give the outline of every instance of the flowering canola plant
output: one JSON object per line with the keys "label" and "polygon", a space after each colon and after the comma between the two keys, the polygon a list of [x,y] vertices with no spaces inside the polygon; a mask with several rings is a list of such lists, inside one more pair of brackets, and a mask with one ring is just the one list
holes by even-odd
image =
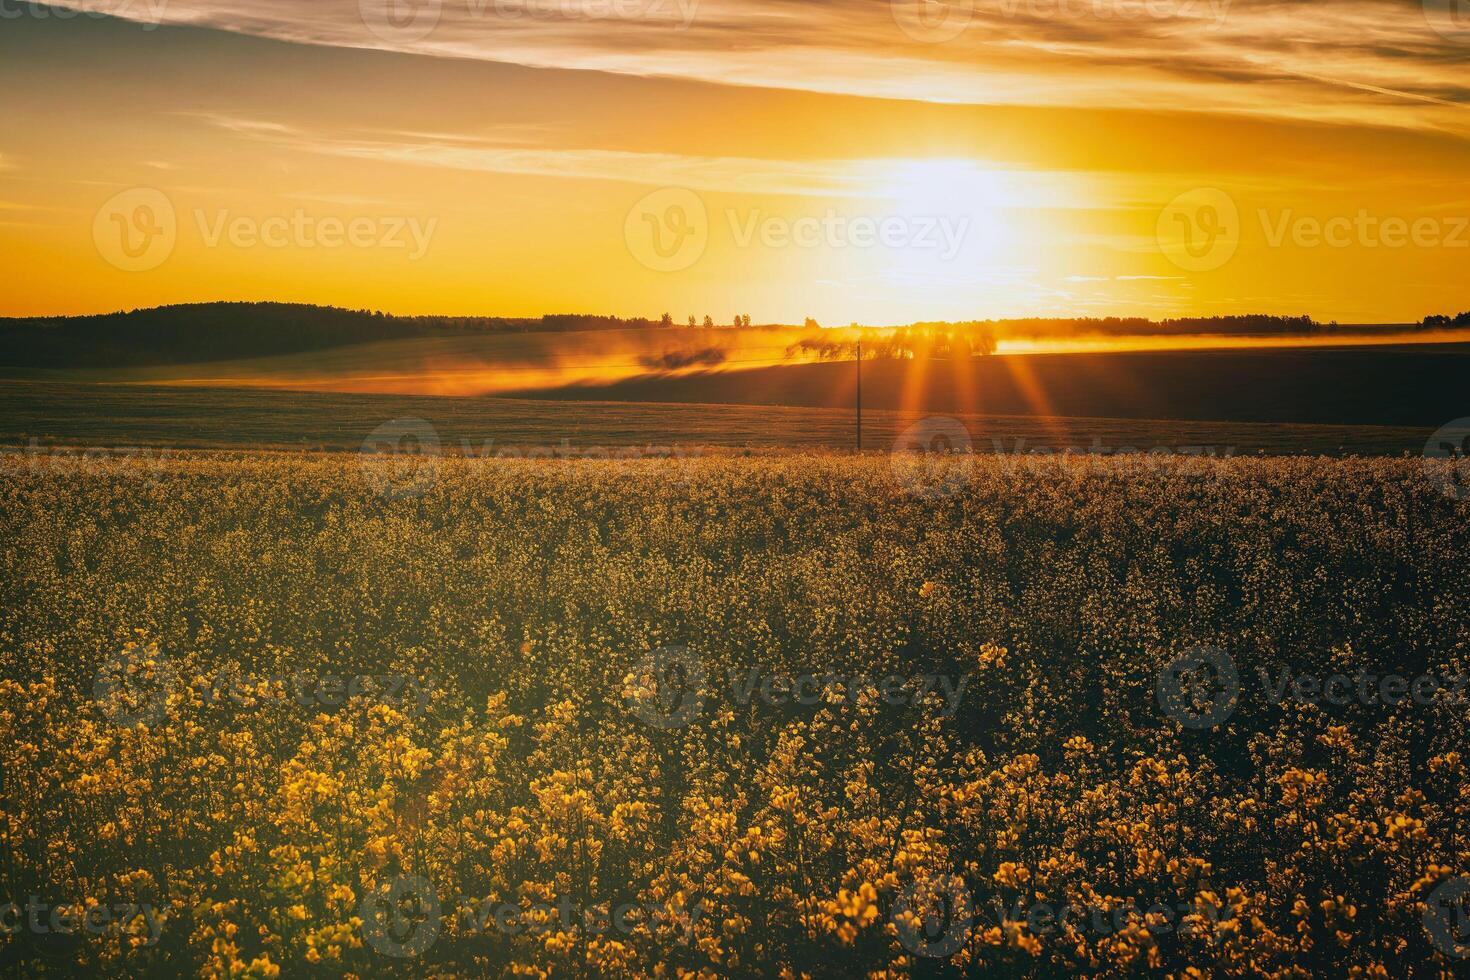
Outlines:
{"label": "flowering canola plant", "polygon": [[[277,454],[180,453],[161,476],[120,460],[73,473],[0,458],[0,956],[24,975],[664,977],[1159,976],[1182,977],[1453,976],[1462,950],[1434,929],[1436,892],[1470,872],[1467,706],[1449,684],[1418,700],[1273,698],[1261,675],[1463,675],[1470,667],[1470,509],[1432,487],[1404,460],[957,460],[941,494],[916,494],[883,460],[817,455],[665,461],[444,460],[421,493],[383,495],[352,460]],[[1226,719],[1189,725],[1161,707],[1159,678],[1182,652],[1202,644],[1229,650],[1240,688]],[[781,683],[738,696],[752,670],[757,677],[827,677],[798,699]],[[922,676],[968,680],[952,707]],[[54,920],[25,912],[32,899],[71,910]],[[884,696],[880,678],[897,678],[907,697]]]}

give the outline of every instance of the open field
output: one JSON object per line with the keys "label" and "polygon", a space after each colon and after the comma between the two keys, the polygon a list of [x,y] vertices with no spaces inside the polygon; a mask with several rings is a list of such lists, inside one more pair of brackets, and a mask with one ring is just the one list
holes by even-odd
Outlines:
{"label": "open field", "polygon": [[373,478],[378,462],[340,455],[177,453],[160,469],[136,460],[0,459],[0,889],[87,930],[32,928],[0,936],[0,968],[12,975],[393,976],[1138,976],[1448,976],[1463,950],[1451,907],[1470,868],[1470,758],[1464,678],[1470,667],[1470,505],[1428,480],[1417,461],[942,458],[922,467],[826,454],[622,462],[442,461],[408,489]]}
{"label": "open field", "polygon": [[[485,456],[507,448],[580,451],[612,447],[679,447],[684,450],[809,448],[850,449],[855,446],[855,417],[852,410],[769,406],[653,404],[284,392],[271,390],[0,381],[0,445],[45,447],[262,448],[357,451],[377,428],[394,420],[419,419],[431,426],[446,453]],[[976,453],[1014,453],[1045,449],[1113,453],[1123,449],[1246,454],[1396,455],[1421,453],[1433,428],[1228,423],[1092,418],[1046,418],[960,415]],[[865,448],[884,451],[930,416],[872,409],[864,413]]]}
{"label": "open field", "polygon": [[[454,331],[401,337],[426,325],[334,311],[307,311],[301,324],[237,310],[221,324],[210,321],[210,312],[180,308],[166,324],[77,321],[45,328],[0,324],[0,379],[64,383],[111,383],[393,395],[536,397],[580,400],[847,408],[854,402],[856,366],[848,344],[861,335],[846,329],[657,327],[499,332]],[[865,402],[870,409],[977,415],[1412,426],[1434,428],[1468,413],[1460,393],[1470,360],[1465,330],[1382,334],[1350,329],[1303,335],[1078,336],[1055,341],[1077,343],[1081,350],[1065,353],[1011,353],[973,358],[870,359],[865,365]],[[827,346],[828,362],[793,347],[800,341]],[[313,333],[314,315],[349,320]],[[38,352],[21,341],[46,342]],[[1165,343],[1189,349],[1154,349]]]}
{"label": "open field", "polygon": [[[310,390],[413,394],[478,395],[675,376],[701,370],[736,370],[797,364],[819,356],[853,356],[835,346],[863,339],[870,354],[903,336],[906,353],[948,355],[948,334],[942,327],[853,329],[787,325],[685,327],[651,320],[569,315],[534,319],[405,317],[296,304],[215,303],[172,306],[87,317],[0,320],[0,376],[33,380],[258,386]],[[1253,322],[1021,321],[954,328],[966,351],[993,349],[1003,354],[1088,353],[1237,349],[1257,352],[1464,344],[1470,330],[1402,324],[1309,326],[1256,317]],[[925,346],[939,339],[940,351]]]}
{"label": "open field", "polygon": [[340,344],[323,349],[226,359],[109,364],[92,356],[84,365],[48,368],[0,367],[0,376],[54,380],[266,387],[347,392],[472,395],[585,382],[605,382],[658,373],[667,357],[714,357],[734,368],[782,363],[787,347],[810,333],[795,329],[646,329],[540,332],[415,337]]}
{"label": "open field", "polygon": [[[1468,413],[1464,379],[1470,375],[1470,344],[1427,344],[1378,347],[1156,351],[992,356],[959,361],[871,361],[864,364],[864,400],[873,407],[947,413],[1360,425],[1438,426]],[[851,405],[856,390],[853,362],[796,365],[676,377],[634,379],[611,385],[584,385],[547,392],[525,392],[532,397],[653,402],[756,404],[830,407]]]}

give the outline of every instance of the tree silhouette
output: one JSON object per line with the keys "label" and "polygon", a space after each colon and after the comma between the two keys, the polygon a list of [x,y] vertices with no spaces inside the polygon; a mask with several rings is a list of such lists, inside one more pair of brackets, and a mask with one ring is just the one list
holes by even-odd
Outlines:
{"label": "tree silhouette", "polygon": [[1437,315],[1428,316],[1423,320],[1421,325],[1426,328],[1470,327],[1470,311],[1466,311],[1455,316]]}

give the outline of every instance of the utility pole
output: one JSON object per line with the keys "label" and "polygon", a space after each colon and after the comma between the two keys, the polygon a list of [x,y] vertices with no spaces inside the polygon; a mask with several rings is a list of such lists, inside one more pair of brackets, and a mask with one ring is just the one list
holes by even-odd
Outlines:
{"label": "utility pole", "polygon": [[859,340],[856,346],[857,354],[856,369],[857,373],[856,396],[856,438],[858,455],[862,453],[862,358],[861,341]]}

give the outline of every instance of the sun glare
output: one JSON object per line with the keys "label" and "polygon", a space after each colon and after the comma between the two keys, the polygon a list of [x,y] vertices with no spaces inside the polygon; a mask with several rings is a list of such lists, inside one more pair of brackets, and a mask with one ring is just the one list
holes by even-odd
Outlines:
{"label": "sun glare", "polygon": [[991,209],[1003,206],[1007,200],[1007,182],[1003,173],[978,162],[960,159],[894,160],[883,166],[883,178],[887,183],[886,193],[909,209],[927,209],[938,212],[966,212],[976,209]]}
{"label": "sun glare", "polygon": [[875,208],[887,218],[893,218],[911,234],[904,247],[882,249],[879,255],[882,267],[877,273],[890,289],[902,289],[916,318],[949,318],[971,309],[984,309],[1002,280],[1020,233],[1017,189],[1009,174],[972,159],[940,158],[875,161],[866,175]]}

